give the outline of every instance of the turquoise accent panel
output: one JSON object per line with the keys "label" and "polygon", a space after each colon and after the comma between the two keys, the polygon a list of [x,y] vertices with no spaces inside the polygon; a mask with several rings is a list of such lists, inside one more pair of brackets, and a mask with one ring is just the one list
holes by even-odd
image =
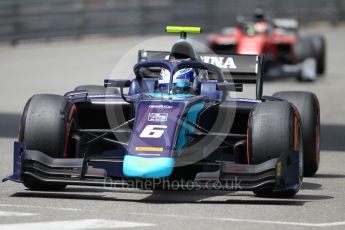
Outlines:
{"label": "turquoise accent panel", "polygon": [[[187,143],[192,137],[185,134],[192,133],[193,133],[195,128],[189,124],[185,121],[181,124],[181,127],[179,133],[179,134],[176,145],[178,152],[181,152],[184,148]],[[186,120],[188,120],[191,122],[196,123],[196,120],[198,115],[204,107],[205,102],[202,102],[191,106],[186,116]]]}
{"label": "turquoise accent panel", "polygon": [[181,88],[189,86],[190,84],[186,82],[177,82],[179,83],[175,83],[177,87],[181,87]]}
{"label": "turquoise accent panel", "polygon": [[165,157],[147,158],[129,155],[125,155],[123,163],[123,174],[128,177],[145,178],[150,178],[150,179],[166,177],[170,176],[173,170],[174,166],[174,158]]}

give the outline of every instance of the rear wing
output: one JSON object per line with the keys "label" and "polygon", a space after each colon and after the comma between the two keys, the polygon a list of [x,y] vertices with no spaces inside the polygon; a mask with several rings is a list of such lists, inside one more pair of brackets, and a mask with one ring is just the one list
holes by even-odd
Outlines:
{"label": "rear wing", "polygon": [[263,60],[264,56],[262,55],[259,56],[255,55],[228,55],[206,54],[200,54],[200,58],[203,62],[212,64],[216,66],[222,70],[225,79],[231,81],[235,83],[256,83],[256,99],[261,100],[263,91]]}
{"label": "rear wing", "polygon": [[[252,83],[257,85],[257,98],[261,100],[262,92],[262,70],[263,56],[251,55],[222,55],[201,53],[199,55],[200,61],[214,65],[221,69],[223,73],[226,80],[231,81],[235,83]],[[138,55],[138,62],[146,61],[163,60],[168,60],[170,52],[160,51],[155,51],[139,50]]]}
{"label": "rear wing", "polygon": [[200,54],[201,61],[214,65],[221,69],[224,75],[224,77],[235,82],[242,83],[256,83],[259,69],[259,56],[255,55],[228,55],[206,54]]}

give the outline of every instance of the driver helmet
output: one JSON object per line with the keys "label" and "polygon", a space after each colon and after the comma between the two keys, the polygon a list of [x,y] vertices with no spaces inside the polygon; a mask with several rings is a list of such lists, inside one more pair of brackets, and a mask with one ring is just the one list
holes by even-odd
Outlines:
{"label": "driver helmet", "polygon": [[[174,93],[179,93],[188,92],[190,89],[192,85],[195,78],[195,74],[196,74],[193,68],[185,68],[177,71],[174,75],[172,84],[170,88]],[[170,81],[170,71],[166,69],[163,68],[160,73],[159,80],[158,79],[159,86],[162,92],[168,92]]]}
{"label": "driver helmet", "polygon": [[258,22],[262,21],[266,21],[266,17],[265,12],[263,8],[258,7],[258,8],[255,9],[254,14],[254,19]]}

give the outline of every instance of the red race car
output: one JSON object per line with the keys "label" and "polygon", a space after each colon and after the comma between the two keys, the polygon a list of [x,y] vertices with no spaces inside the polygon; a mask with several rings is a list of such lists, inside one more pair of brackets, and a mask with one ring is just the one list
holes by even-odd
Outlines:
{"label": "red race car", "polygon": [[265,15],[262,9],[256,9],[253,20],[244,19],[241,15],[238,18],[238,26],[225,28],[221,34],[214,34],[209,36],[208,40],[210,48],[217,54],[265,54],[265,59],[264,63],[265,71],[265,78],[297,77],[300,80],[307,81],[311,81],[315,80],[317,75],[322,76],[325,71],[325,52],[326,46],[325,39],[320,35],[315,36],[301,37],[298,33],[299,24],[297,20],[293,19],[268,19]]}

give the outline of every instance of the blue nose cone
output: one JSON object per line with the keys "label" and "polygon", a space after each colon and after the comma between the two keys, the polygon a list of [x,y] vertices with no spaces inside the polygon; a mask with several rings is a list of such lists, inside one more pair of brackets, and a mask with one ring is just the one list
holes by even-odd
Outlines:
{"label": "blue nose cone", "polygon": [[128,177],[145,178],[150,178],[150,179],[166,177],[170,176],[173,170],[174,166],[174,159],[167,157],[147,158],[129,155],[126,155],[123,162],[123,174]]}

